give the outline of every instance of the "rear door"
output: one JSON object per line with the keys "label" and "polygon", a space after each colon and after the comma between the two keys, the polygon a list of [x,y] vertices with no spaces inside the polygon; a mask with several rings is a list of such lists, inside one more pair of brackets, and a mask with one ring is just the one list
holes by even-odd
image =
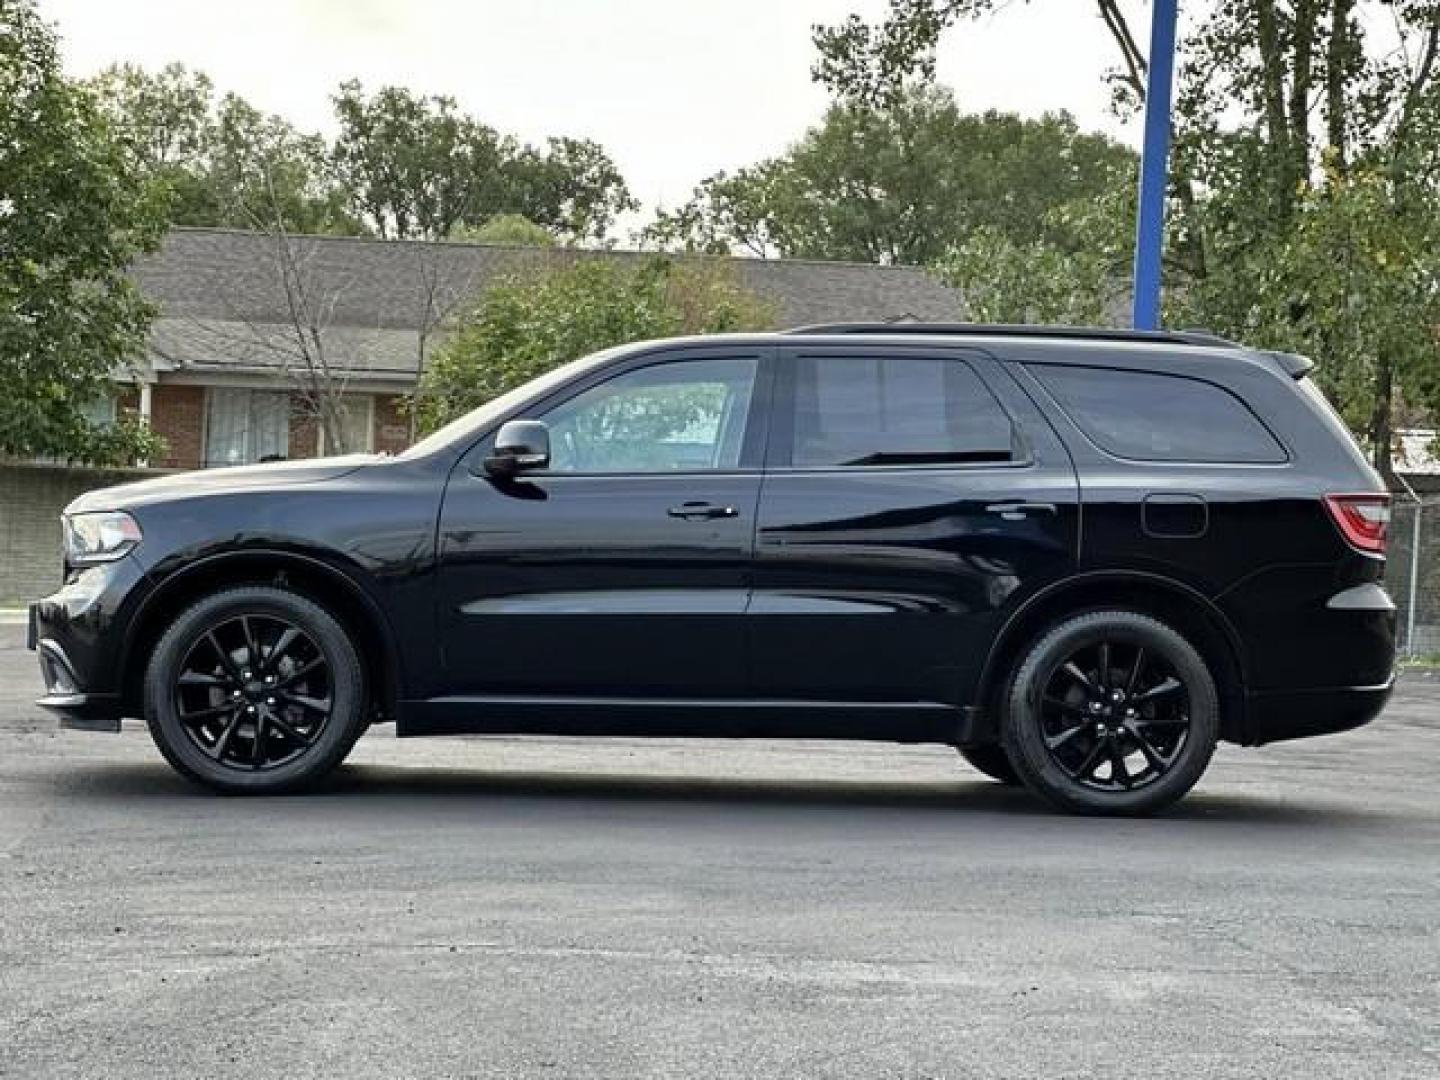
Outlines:
{"label": "rear door", "polygon": [[782,699],[965,703],[1003,616],[1025,597],[1075,569],[1079,496],[1073,466],[1053,430],[1001,366],[979,351],[876,344],[813,345],[784,348],[778,358],[773,422],[758,515],[753,596],[749,610],[757,694]]}

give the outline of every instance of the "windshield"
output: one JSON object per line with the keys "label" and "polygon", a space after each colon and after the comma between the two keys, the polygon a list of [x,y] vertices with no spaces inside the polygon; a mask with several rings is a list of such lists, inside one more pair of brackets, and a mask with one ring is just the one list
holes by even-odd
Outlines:
{"label": "windshield", "polygon": [[608,360],[627,346],[616,346],[567,363],[511,390],[462,415],[420,440],[397,456],[401,459],[411,459],[427,455],[447,446],[467,442],[507,413],[530,399],[542,397],[571,379]]}

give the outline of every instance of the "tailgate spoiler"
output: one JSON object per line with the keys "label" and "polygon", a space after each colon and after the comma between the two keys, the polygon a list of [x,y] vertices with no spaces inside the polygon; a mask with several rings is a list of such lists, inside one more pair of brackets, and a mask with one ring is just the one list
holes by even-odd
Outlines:
{"label": "tailgate spoiler", "polygon": [[1298,354],[1274,351],[1270,351],[1265,354],[1269,357],[1288,375],[1297,381],[1305,377],[1315,366],[1313,361],[1306,357]]}

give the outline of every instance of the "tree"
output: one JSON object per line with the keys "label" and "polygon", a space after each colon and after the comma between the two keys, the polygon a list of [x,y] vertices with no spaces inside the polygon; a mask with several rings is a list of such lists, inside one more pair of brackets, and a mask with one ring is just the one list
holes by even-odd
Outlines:
{"label": "tree", "polygon": [[82,412],[87,403],[112,392],[114,376],[142,353],[152,312],[126,273],[134,257],[156,246],[163,222],[161,197],[134,165],[86,90],[62,78],[54,31],[39,18],[30,0],[0,0],[0,454],[54,456],[97,463],[117,463],[154,453],[160,445],[145,427],[127,418],[111,430],[89,423]]}
{"label": "tree", "polygon": [[419,405],[423,426],[431,429],[558,365],[600,349],[630,341],[686,333],[705,333],[772,327],[777,315],[771,306],[735,281],[732,268],[716,260],[652,257],[630,266],[612,258],[578,255],[529,276],[512,277],[487,289],[460,319],[450,339],[438,349],[422,381]]}
{"label": "tree", "polygon": [[287,231],[355,233],[361,231],[330,171],[327,146],[318,136],[303,134],[278,115],[265,115],[236,94],[216,95],[209,76],[174,63],[155,73],[127,64],[110,67],[87,83],[140,171],[167,190],[169,222],[178,225],[254,228],[257,218],[269,219],[278,208]]}
{"label": "tree", "polygon": [[[1318,362],[1317,377],[1368,444],[1377,470],[1389,474],[1394,412],[1419,406],[1440,414],[1440,360],[1433,307],[1440,271],[1433,241],[1440,187],[1440,5],[1433,0],[1248,0],[1217,4],[1181,44],[1166,260],[1168,317],[1269,347],[1303,349]],[[821,60],[813,73],[840,95],[861,100],[890,100],[933,75],[933,48],[944,27],[999,8],[996,0],[892,0],[887,20],[875,27],[856,19],[815,32]],[[1096,0],[1119,51],[1120,64],[1109,74],[1122,113],[1143,103],[1145,60],[1114,0]],[[1001,260],[1030,259],[1040,280],[1027,288],[1051,296],[1064,281],[1088,281],[1080,249],[1050,246],[1029,252],[1013,247],[990,253]],[[961,254],[947,263],[948,277],[963,290],[984,283],[978,262]],[[1129,240],[1113,229],[1106,257],[1118,266],[1124,263]],[[1393,46],[1382,43],[1372,15],[1381,15]]]}
{"label": "tree", "polygon": [[742,250],[751,254],[912,264],[935,262],[975,230],[992,229],[1021,243],[1040,239],[1051,208],[1110,190],[1134,173],[1134,153],[1101,135],[1080,132],[1072,118],[1063,112],[1032,120],[993,111],[981,115],[963,114],[949,91],[931,87],[908,90],[886,106],[843,102],[831,106],[822,124],[806,133],[785,155],[732,174],[719,174],[700,185],[691,203],[673,212],[661,212],[644,233],[645,240],[662,248],[709,252]]}
{"label": "tree", "polygon": [[476,228],[461,226],[452,233],[450,239],[472,243],[505,246],[541,247],[552,247],[556,244],[555,238],[550,232],[521,214],[498,214]]}
{"label": "tree", "polygon": [[420,97],[401,87],[384,87],[370,96],[357,81],[343,83],[333,100],[340,131],[332,151],[336,170],[352,200],[352,210],[383,238],[442,239],[459,228],[476,227],[500,213],[519,213],[559,235],[579,240],[602,238],[617,214],[636,206],[618,170],[597,143],[555,137],[544,151],[519,144],[459,110],[454,99],[443,96]]}

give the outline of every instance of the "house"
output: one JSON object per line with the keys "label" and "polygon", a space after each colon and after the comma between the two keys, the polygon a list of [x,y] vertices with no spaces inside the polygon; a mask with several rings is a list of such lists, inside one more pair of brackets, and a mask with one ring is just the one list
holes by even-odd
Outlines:
{"label": "house", "polygon": [[[648,254],[622,251],[593,252],[453,243],[406,242],[332,236],[278,236],[224,229],[178,228],[170,233],[159,251],[138,263],[134,273],[144,293],[159,306],[138,384],[128,383],[115,401],[97,405],[96,420],[114,415],[115,408],[136,409],[167,442],[165,456],[149,465],[185,469],[350,450],[399,451],[409,443],[412,430],[401,401],[414,388],[423,350],[434,348],[445,315],[498,279],[574,259],[641,260]],[[781,325],[860,320],[954,319],[959,311],[959,296],[918,268],[816,261],[731,259],[738,280],[776,305]],[[329,386],[342,387],[343,447],[330,447],[308,412],[296,407],[297,392],[311,368],[323,362]]]}

